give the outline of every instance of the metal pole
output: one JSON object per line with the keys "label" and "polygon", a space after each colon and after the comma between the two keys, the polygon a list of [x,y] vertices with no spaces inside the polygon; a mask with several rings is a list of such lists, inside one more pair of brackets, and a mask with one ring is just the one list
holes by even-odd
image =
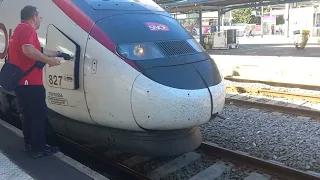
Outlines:
{"label": "metal pole", "polygon": [[199,31],[200,40],[200,44],[204,47],[204,41],[202,40],[204,40],[202,36],[202,8],[200,4],[199,11],[199,21],[200,19],[199,25],[199,29],[200,33]]}
{"label": "metal pole", "polygon": [[286,28],[286,34],[288,38],[289,36],[289,13],[290,9],[289,4],[288,2],[285,6],[286,12],[285,20]]}
{"label": "metal pole", "polygon": [[221,11],[219,8],[218,13],[218,32],[220,32],[221,18]]}
{"label": "metal pole", "polygon": [[261,6],[261,38],[263,38],[264,27],[263,26],[264,14],[263,16],[264,13],[263,6]]}
{"label": "metal pole", "polygon": [[224,24],[225,14],[222,14],[221,20],[222,19],[221,21],[222,31],[226,30],[224,28]]}
{"label": "metal pole", "polygon": [[290,33],[289,35],[290,29],[290,5],[288,2],[288,10],[287,15],[288,13],[288,18],[287,31],[287,37],[289,37]]}

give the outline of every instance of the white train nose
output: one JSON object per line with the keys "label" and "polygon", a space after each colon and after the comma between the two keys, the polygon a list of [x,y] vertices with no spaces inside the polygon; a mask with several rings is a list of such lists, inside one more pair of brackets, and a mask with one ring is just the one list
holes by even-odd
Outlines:
{"label": "white train nose", "polygon": [[208,88],[191,90],[179,89],[166,86],[153,81],[141,74],[137,78],[133,86],[131,97],[133,114],[137,124],[146,129],[159,130],[180,129],[195,126],[207,122],[211,116],[211,100]]}

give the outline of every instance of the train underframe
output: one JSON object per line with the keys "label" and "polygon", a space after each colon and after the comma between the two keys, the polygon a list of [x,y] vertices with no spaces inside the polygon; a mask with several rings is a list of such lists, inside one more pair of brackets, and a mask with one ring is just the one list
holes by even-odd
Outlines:
{"label": "train underframe", "polygon": [[[201,145],[202,138],[199,126],[186,129],[168,130],[154,131],[156,130],[140,131],[130,131],[128,130],[111,128],[89,124],[74,120],[59,114],[49,109],[47,128],[50,128],[49,132],[59,134],[65,137],[90,146],[91,147],[97,147],[104,150],[109,150],[113,149],[121,152],[147,156],[168,156],[186,153],[195,149]],[[1,111],[1,118],[5,118],[16,126],[20,128],[21,121],[20,108],[18,105],[18,101],[14,93],[5,91],[6,90],[1,89],[0,103]]]}

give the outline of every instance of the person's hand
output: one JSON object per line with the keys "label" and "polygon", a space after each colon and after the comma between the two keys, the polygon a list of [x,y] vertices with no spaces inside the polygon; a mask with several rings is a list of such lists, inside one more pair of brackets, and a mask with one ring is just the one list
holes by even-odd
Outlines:
{"label": "person's hand", "polygon": [[50,58],[48,62],[49,66],[56,66],[61,64],[60,60],[55,58]]}
{"label": "person's hand", "polygon": [[73,58],[68,54],[64,53],[63,53],[61,53],[60,57],[62,57],[66,60],[69,60]]}
{"label": "person's hand", "polygon": [[65,61],[66,60],[70,60],[72,57],[70,55],[59,51],[58,55],[59,53],[58,57],[63,57]]}

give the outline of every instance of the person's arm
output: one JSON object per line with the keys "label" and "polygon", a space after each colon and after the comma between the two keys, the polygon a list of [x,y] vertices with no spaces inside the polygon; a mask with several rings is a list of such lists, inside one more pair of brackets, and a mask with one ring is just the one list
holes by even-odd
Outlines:
{"label": "person's arm", "polygon": [[22,49],[25,55],[32,59],[38,60],[48,64],[50,60],[50,57],[47,56],[42,53],[36,48],[32,45],[27,44],[29,45],[24,45],[23,44]]}
{"label": "person's arm", "polygon": [[53,51],[45,48],[41,48],[43,49],[43,54],[50,57],[57,57],[61,55],[61,52],[59,51]]}
{"label": "person's arm", "polygon": [[49,57],[43,54],[36,48],[32,45],[24,45],[22,48],[24,54],[30,58],[40,61],[41,61],[50,65],[51,66],[55,66],[60,65],[60,60]]}
{"label": "person's arm", "polygon": [[64,53],[60,51],[53,51],[42,47],[43,54],[48,56],[51,57],[61,57],[65,59],[66,60],[70,60],[71,58],[72,57],[68,54]]}
{"label": "person's arm", "polygon": [[60,64],[60,60],[49,57],[45,55],[36,48],[35,48],[34,44],[37,43],[38,39],[35,31],[30,27],[26,26],[25,30],[24,28],[24,33],[20,35],[19,39],[23,53],[30,58],[36,60],[41,61],[51,66],[55,66]]}

